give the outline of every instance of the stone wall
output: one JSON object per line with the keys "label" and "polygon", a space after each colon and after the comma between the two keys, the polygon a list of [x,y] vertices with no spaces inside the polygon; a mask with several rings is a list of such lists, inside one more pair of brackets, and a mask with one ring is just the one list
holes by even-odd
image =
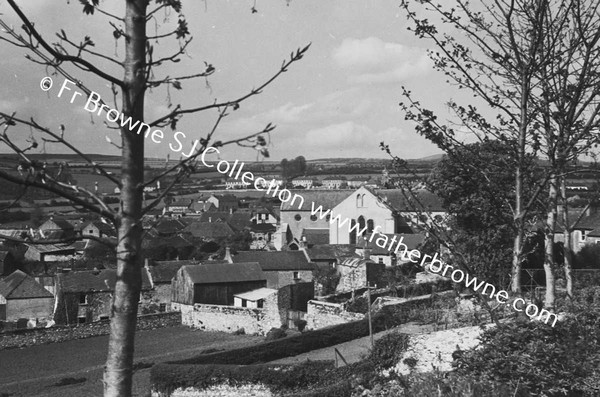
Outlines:
{"label": "stone wall", "polygon": [[[0,350],[11,348],[26,347],[36,345],[59,342],[109,334],[109,328],[110,324],[108,320],[104,320],[99,322],[74,326],[65,326],[45,328],[39,328],[7,331],[0,333]],[[137,326],[137,330],[144,330],[176,326],[181,325],[181,317],[180,313],[173,312],[142,316],[138,317]]]}
{"label": "stone wall", "polygon": [[190,387],[185,389],[181,388],[174,390],[171,394],[167,395],[152,390],[151,397],[212,397],[216,396],[223,397],[251,396],[256,397],[270,397],[274,395],[268,387],[260,384],[249,384],[233,385],[223,384],[221,385],[215,385],[202,389]]}
{"label": "stone wall", "polygon": [[266,317],[266,309],[246,308],[233,306],[196,304],[194,305],[180,305],[182,317],[182,324],[195,328],[208,331],[212,331],[235,332],[243,329],[246,334],[256,334],[265,335],[271,327],[267,326],[269,321],[265,321]]}
{"label": "stone wall", "polygon": [[360,320],[364,318],[363,314],[348,312],[344,310],[344,305],[339,303],[333,303],[312,300],[308,302],[307,313],[305,319],[307,322],[306,329],[317,329],[339,324]]}

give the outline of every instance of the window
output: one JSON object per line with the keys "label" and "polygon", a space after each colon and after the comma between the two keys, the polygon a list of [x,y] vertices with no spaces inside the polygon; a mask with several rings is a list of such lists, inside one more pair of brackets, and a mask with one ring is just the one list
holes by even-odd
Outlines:
{"label": "window", "polygon": [[159,306],[159,312],[165,312],[166,310],[166,303],[160,303]]}
{"label": "window", "polygon": [[586,232],[585,230],[581,230],[580,233],[580,241],[585,241],[586,239]]}
{"label": "window", "polygon": [[244,299],[242,299],[241,302],[241,307],[247,307],[247,301]]}
{"label": "window", "polygon": [[315,215],[311,215],[310,218],[311,221],[315,222],[317,220],[317,216]]}
{"label": "window", "polygon": [[88,231],[88,235],[89,233],[90,235],[94,234],[94,233],[93,229],[89,229]]}
{"label": "window", "polygon": [[263,302],[265,301],[261,300],[258,300],[257,303],[257,308],[263,308]]}
{"label": "window", "polygon": [[301,278],[299,277],[299,273],[298,271],[294,271],[293,274],[293,279],[297,280],[297,279]]}
{"label": "window", "polygon": [[361,236],[365,233],[362,233],[365,227],[365,218],[361,215],[358,219],[358,226],[359,224],[358,233],[359,233],[358,236]]}
{"label": "window", "polygon": [[326,221],[329,222],[331,217],[330,218],[330,214],[327,214],[325,218]]}
{"label": "window", "polygon": [[294,218],[296,221],[300,221],[302,218],[300,214],[296,214],[294,217]]}
{"label": "window", "polygon": [[380,263],[380,264],[384,263],[383,257],[379,257],[378,259],[378,263]]}
{"label": "window", "polygon": [[88,304],[88,298],[86,294],[84,293],[80,293],[79,298],[79,304]]}
{"label": "window", "polygon": [[373,219],[369,219],[367,222],[367,230],[369,234],[369,235],[373,232],[374,228],[374,223]]}
{"label": "window", "polygon": [[79,324],[83,324],[86,323],[86,318],[84,317],[78,317],[78,322]]}

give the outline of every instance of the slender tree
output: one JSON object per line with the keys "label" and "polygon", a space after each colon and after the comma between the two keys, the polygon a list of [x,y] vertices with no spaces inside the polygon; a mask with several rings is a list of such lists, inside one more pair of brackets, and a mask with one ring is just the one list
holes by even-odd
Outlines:
{"label": "slender tree", "polygon": [[[124,46],[124,57],[120,61],[94,50],[94,41],[88,36],[78,42],[62,30],[57,34],[61,42],[51,43],[44,38],[14,0],[8,0],[8,4],[23,24],[21,33],[1,19],[0,23],[5,33],[0,38],[4,41],[27,50],[29,59],[75,83],[72,85],[90,97],[92,91],[83,81],[86,76],[95,75],[111,85],[114,102],[110,107],[100,98],[97,105],[118,111],[124,119],[147,124],[149,129],[170,127],[174,131],[181,116],[212,110],[217,112],[216,121],[204,137],[200,137],[190,149],[186,159],[147,181],[144,180],[144,134],[129,128],[127,123],[112,122],[108,127],[119,130],[120,144],[108,141],[120,150],[122,156],[120,177],[116,177],[91,159],[80,149],[69,143],[68,124],[57,131],[15,114],[0,113],[1,141],[18,154],[25,171],[20,175],[0,170],[0,178],[23,186],[43,189],[69,200],[73,206],[97,213],[114,224],[118,234],[116,248],[117,264],[117,279],[112,303],[109,345],[104,377],[105,396],[124,396],[131,395],[135,330],[141,281],[143,254],[141,250],[142,232],[141,217],[157,205],[173,188],[198,167],[197,156],[210,146],[216,148],[231,144],[252,147],[268,156],[266,136],[275,128],[269,124],[263,130],[229,141],[214,141],[213,136],[221,120],[244,101],[258,94],[293,64],[302,58],[308,47],[295,51],[268,80],[248,92],[234,99],[184,107],[181,103],[171,107],[167,114],[151,121],[144,119],[145,99],[149,89],[156,89],[161,86],[178,90],[182,88],[182,81],[210,76],[216,69],[207,62],[203,71],[193,75],[156,78],[158,66],[180,61],[191,40],[180,0],[126,0],[123,16],[114,15],[102,9],[98,0],[82,1],[84,14],[99,14],[107,19],[110,27],[108,33]],[[61,145],[75,153],[97,173],[111,180],[120,190],[120,202],[117,210],[113,210],[95,193],[77,185],[63,182],[45,172],[44,165],[30,158],[29,153],[39,145],[34,136],[25,146],[17,144],[11,131],[19,131],[22,127],[31,128],[40,135],[43,142]],[[174,12],[178,15],[176,26],[167,32],[149,35],[146,28],[150,23],[154,27],[156,13],[162,10]],[[159,196],[143,207],[143,187],[153,185],[162,177],[175,174],[171,182]],[[155,41],[175,38],[180,44],[173,54],[159,55],[155,48]],[[108,244],[105,239],[96,239]]]}

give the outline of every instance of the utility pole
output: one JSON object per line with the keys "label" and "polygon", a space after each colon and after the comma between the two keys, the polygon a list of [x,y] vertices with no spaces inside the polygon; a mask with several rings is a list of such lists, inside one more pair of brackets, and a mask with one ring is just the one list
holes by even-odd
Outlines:
{"label": "utility pole", "polygon": [[372,328],[371,307],[371,301],[370,284],[371,283],[367,282],[367,313],[368,317],[369,333],[370,337],[371,347],[372,349],[374,346],[374,342]]}

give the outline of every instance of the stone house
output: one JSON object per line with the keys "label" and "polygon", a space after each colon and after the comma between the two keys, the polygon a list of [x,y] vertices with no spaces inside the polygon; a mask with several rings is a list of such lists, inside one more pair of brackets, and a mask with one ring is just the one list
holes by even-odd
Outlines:
{"label": "stone house", "polygon": [[171,304],[172,310],[180,310],[181,305],[208,304],[221,305],[234,305],[234,295],[267,286],[266,277],[262,271],[259,264],[255,262],[244,262],[242,263],[210,263],[198,265],[190,265],[182,266],[176,273],[172,280],[172,291]]}
{"label": "stone house", "polygon": [[170,212],[176,216],[179,215],[195,212],[192,208],[193,200],[191,199],[179,199],[171,202],[165,206],[165,211]]}
{"label": "stone house", "polygon": [[[574,253],[578,252],[587,244],[596,244],[600,243],[600,214],[595,207],[589,207],[585,213],[577,209],[569,210],[569,219],[572,223],[571,242],[571,246]],[[554,240],[556,242],[564,242],[564,225],[561,212],[558,217]]]}
{"label": "stone house", "polygon": [[[56,273],[55,278],[55,302],[54,321],[58,324],[66,324],[87,323],[109,318],[111,309],[112,297],[117,277],[115,269],[104,269],[102,270],[80,271],[71,271],[64,273]],[[142,302],[143,296],[151,290],[151,285],[148,273],[144,267],[142,271],[142,284],[140,302]]]}
{"label": "stone house", "polygon": [[52,235],[52,238],[59,239],[67,239],[75,237],[77,233],[73,224],[64,219],[60,219],[52,217],[38,227],[38,229],[43,239],[44,238],[49,238],[49,235]]}
{"label": "stone house", "polygon": [[192,260],[160,261],[153,261],[146,259],[145,263],[145,267],[148,272],[150,284],[152,289],[148,293],[146,300],[149,305],[158,305],[159,312],[171,311],[172,285],[172,280],[182,266],[188,266],[197,265],[201,264]]}
{"label": "stone house", "polygon": [[47,320],[51,318],[54,301],[53,295],[41,285],[32,277],[19,270],[17,270],[0,281],[0,321],[16,321],[23,318],[36,321],[39,320]]}
{"label": "stone house", "polygon": [[343,292],[350,291],[369,286],[377,286],[381,281],[385,266],[383,263],[376,263],[367,258],[349,258],[342,261],[337,267],[339,273],[341,277],[336,289],[337,292]]}
{"label": "stone house", "polygon": [[266,288],[278,289],[288,285],[304,282],[312,282],[314,277],[313,273],[315,269],[314,264],[310,262],[306,252],[302,251],[239,251],[232,259],[233,263],[257,262],[264,273],[266,278]]}

